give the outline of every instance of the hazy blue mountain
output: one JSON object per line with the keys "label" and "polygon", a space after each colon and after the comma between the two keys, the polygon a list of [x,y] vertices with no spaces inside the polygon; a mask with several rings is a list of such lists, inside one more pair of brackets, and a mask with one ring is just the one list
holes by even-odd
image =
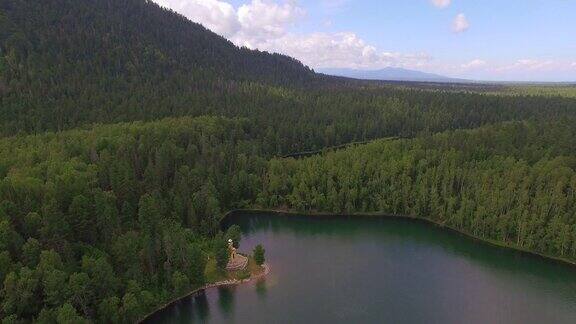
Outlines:
{"label": "hazy blue mountain", "polygon": [[408,81],[435,82],[464,82],[467,80],[461,79],[451,78],[435,74],[400,68],[389,67],[384,69],[374,70],[342,69],[333,68],[319,69],[316,72],[337,76],[359,79],[372,80]]}

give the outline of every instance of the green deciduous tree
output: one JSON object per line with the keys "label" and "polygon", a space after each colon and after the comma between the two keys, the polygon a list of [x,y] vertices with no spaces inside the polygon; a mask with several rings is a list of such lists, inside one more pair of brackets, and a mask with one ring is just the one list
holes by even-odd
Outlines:
{"label": "green deciduous tree", "polygon": [[22,258],[25,265],[31,268],[35,268],[39,261],[41,250],[41,246],[39,241],[33,238],[29,238],[26,242],[22,247]]}
{"label": "green deciduous tree", "polygon": [[172,284],[173,294],[176,296],[181,296],[186,293],[189,292],[190,286],[190,281],[186,275],[177,271],[173,273],[172,278]]}
{"label": "green deciduous tree", "polygon": [[231,239],[233,240],[233,244],[235,248],[239,248],[242,232],[240,227],[239,226],[234,224],[229,227],[226,232],[225,237],[227,239]]}
{"label": "green deciduous tree", "polygon": [[52,269],[44,272],[42,276],[42,285],[45,296],[45,303],[50,306],[58,306],[64,303],[68,298],[69,293],[68,286],[68,277],[67,273],[61,270],[56,269]]}
{"label": "green deciduous tree", "polygon": [[69,298],[70,304],[77,308],[85,317],[91,315],[91,306],[93,305],[94,293],[91,289],[90,280],[89,276],[85,273],[82,272],[78,273],[74,273],[70,276],[68,285],[69,293]]}
{"label": "green deciduous tree", "polygon": [[58,324],[79,324],[88,323],[88,321],[80,315],[78,313],[76,309],[70,304],[66,303],[60,307],[56,311],[56,320]]}
{"label": "green deciduous tree", "polygon": [[265,250],[261,244],[259,244],[254,248],[253,255],[254,259],[258,265],[260,265],[264,264],[265,260]]}
{"label": "green deciduous tree", "polygon": [[222,238],[220,238],[215,241],[214,248],[214,253],[217,265],[217,266],[220,270],[224,270],[225,269],[230,257],[230,253],[228,249],[228,244],[226,240]]}
{"label": "green deciduous tree", "polygon": [[97,317],[100,322],[105,323],[121,323],[121,312],[120,314],[121,301],[118,297],[114,296],[103,299],[100,303],[98,307],[98,315]]}
{"label": "green deciduous tree", "polygon": [[4,281],[4,296],[2,304],[3,312],[7,314],[14,314],[20,317],[29,317],[39,312],[41,308],[40,289],[40,285],[38,272],[25,267],[16,272],[12,272],[7,275]]}

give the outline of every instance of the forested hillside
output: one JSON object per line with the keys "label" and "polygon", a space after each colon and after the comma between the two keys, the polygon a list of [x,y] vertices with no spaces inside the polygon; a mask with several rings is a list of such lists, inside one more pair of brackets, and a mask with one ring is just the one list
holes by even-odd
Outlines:
{"label": "forested hillside", "polygon": [[[310,83],[316,76],[311,70],[290,57],[239,48],[223,38],[175,13],[161,8],[151,1],[139,0],[5,0],[0,3],[0,93],[2,97],[2,120],[23,119],[22,112],[30,115],[19,123],[11,123],[11,132],[69,128],[81,121],[96,121],[98,115],[113,114],[107,121],[117,118],[129,120],[139,118],[135,111],[180,109],[195,105],[186,103],[200,94],[218,93],[231,90],[244,82],[253,81],[276,85]],[[58,115],[60,119],[46,120],[52,114]]]}
{"label": "forested hillside", "polygon": [[248,118],[255,121],[268,132],[269,151],[278,154],[388,136],[413,136],[419,132],[474,127],[493,122],[531,118],[550,118],[570,111],[575,99],[510,97],[502,98],[470,94],[452,96],[445,92],[422,91],[381,84],[348,84],[344,81],[319,76],[292,58],[235,47],[232,43],[175,13],[162,9],[151,1],[139,0],[5,0],[0,3],[0,136],[62,130],[88,124],[158,119],[168,117],[211,115]]}

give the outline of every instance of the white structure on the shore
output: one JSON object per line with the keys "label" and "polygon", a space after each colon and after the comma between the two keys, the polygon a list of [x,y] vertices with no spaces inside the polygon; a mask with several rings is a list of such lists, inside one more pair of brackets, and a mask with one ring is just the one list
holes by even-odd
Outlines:
{"label": "white structure on the shore", "polygon": [[233,240],[231,239],[229,239],[228,242],[228,246],[230,254],[230,260],[233,260],[236,256],[236,249],[233,244]]}
{"label": "white structure on the shore", "polygon": [[246,268],[248,263],[248,258],[244,256],[237,253],[237,249],[233,246],[233,240],[229,238],[228,242],[228,246],[230,254],[229,262],[228,263],[226,267],[227,271],[233,271],[242,270]]}

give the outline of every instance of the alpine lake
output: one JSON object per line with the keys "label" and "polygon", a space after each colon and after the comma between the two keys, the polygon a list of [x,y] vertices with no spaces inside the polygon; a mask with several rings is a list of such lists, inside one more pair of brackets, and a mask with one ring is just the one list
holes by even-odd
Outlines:
{"label": "alpine lake", "polygon": [[379,217],[324,217],[245,213],[232,215],[225,222],[240,225],[243,231],[239,252],[250,253],[256,244],[263,244],[270,273],[265,277],[241,285],[214,288],[194,294],[155,314],[149,321],[156,323],[576,323],[576,268],[540,257],[508,249],[496,247],[423,222],[406,219]]}

